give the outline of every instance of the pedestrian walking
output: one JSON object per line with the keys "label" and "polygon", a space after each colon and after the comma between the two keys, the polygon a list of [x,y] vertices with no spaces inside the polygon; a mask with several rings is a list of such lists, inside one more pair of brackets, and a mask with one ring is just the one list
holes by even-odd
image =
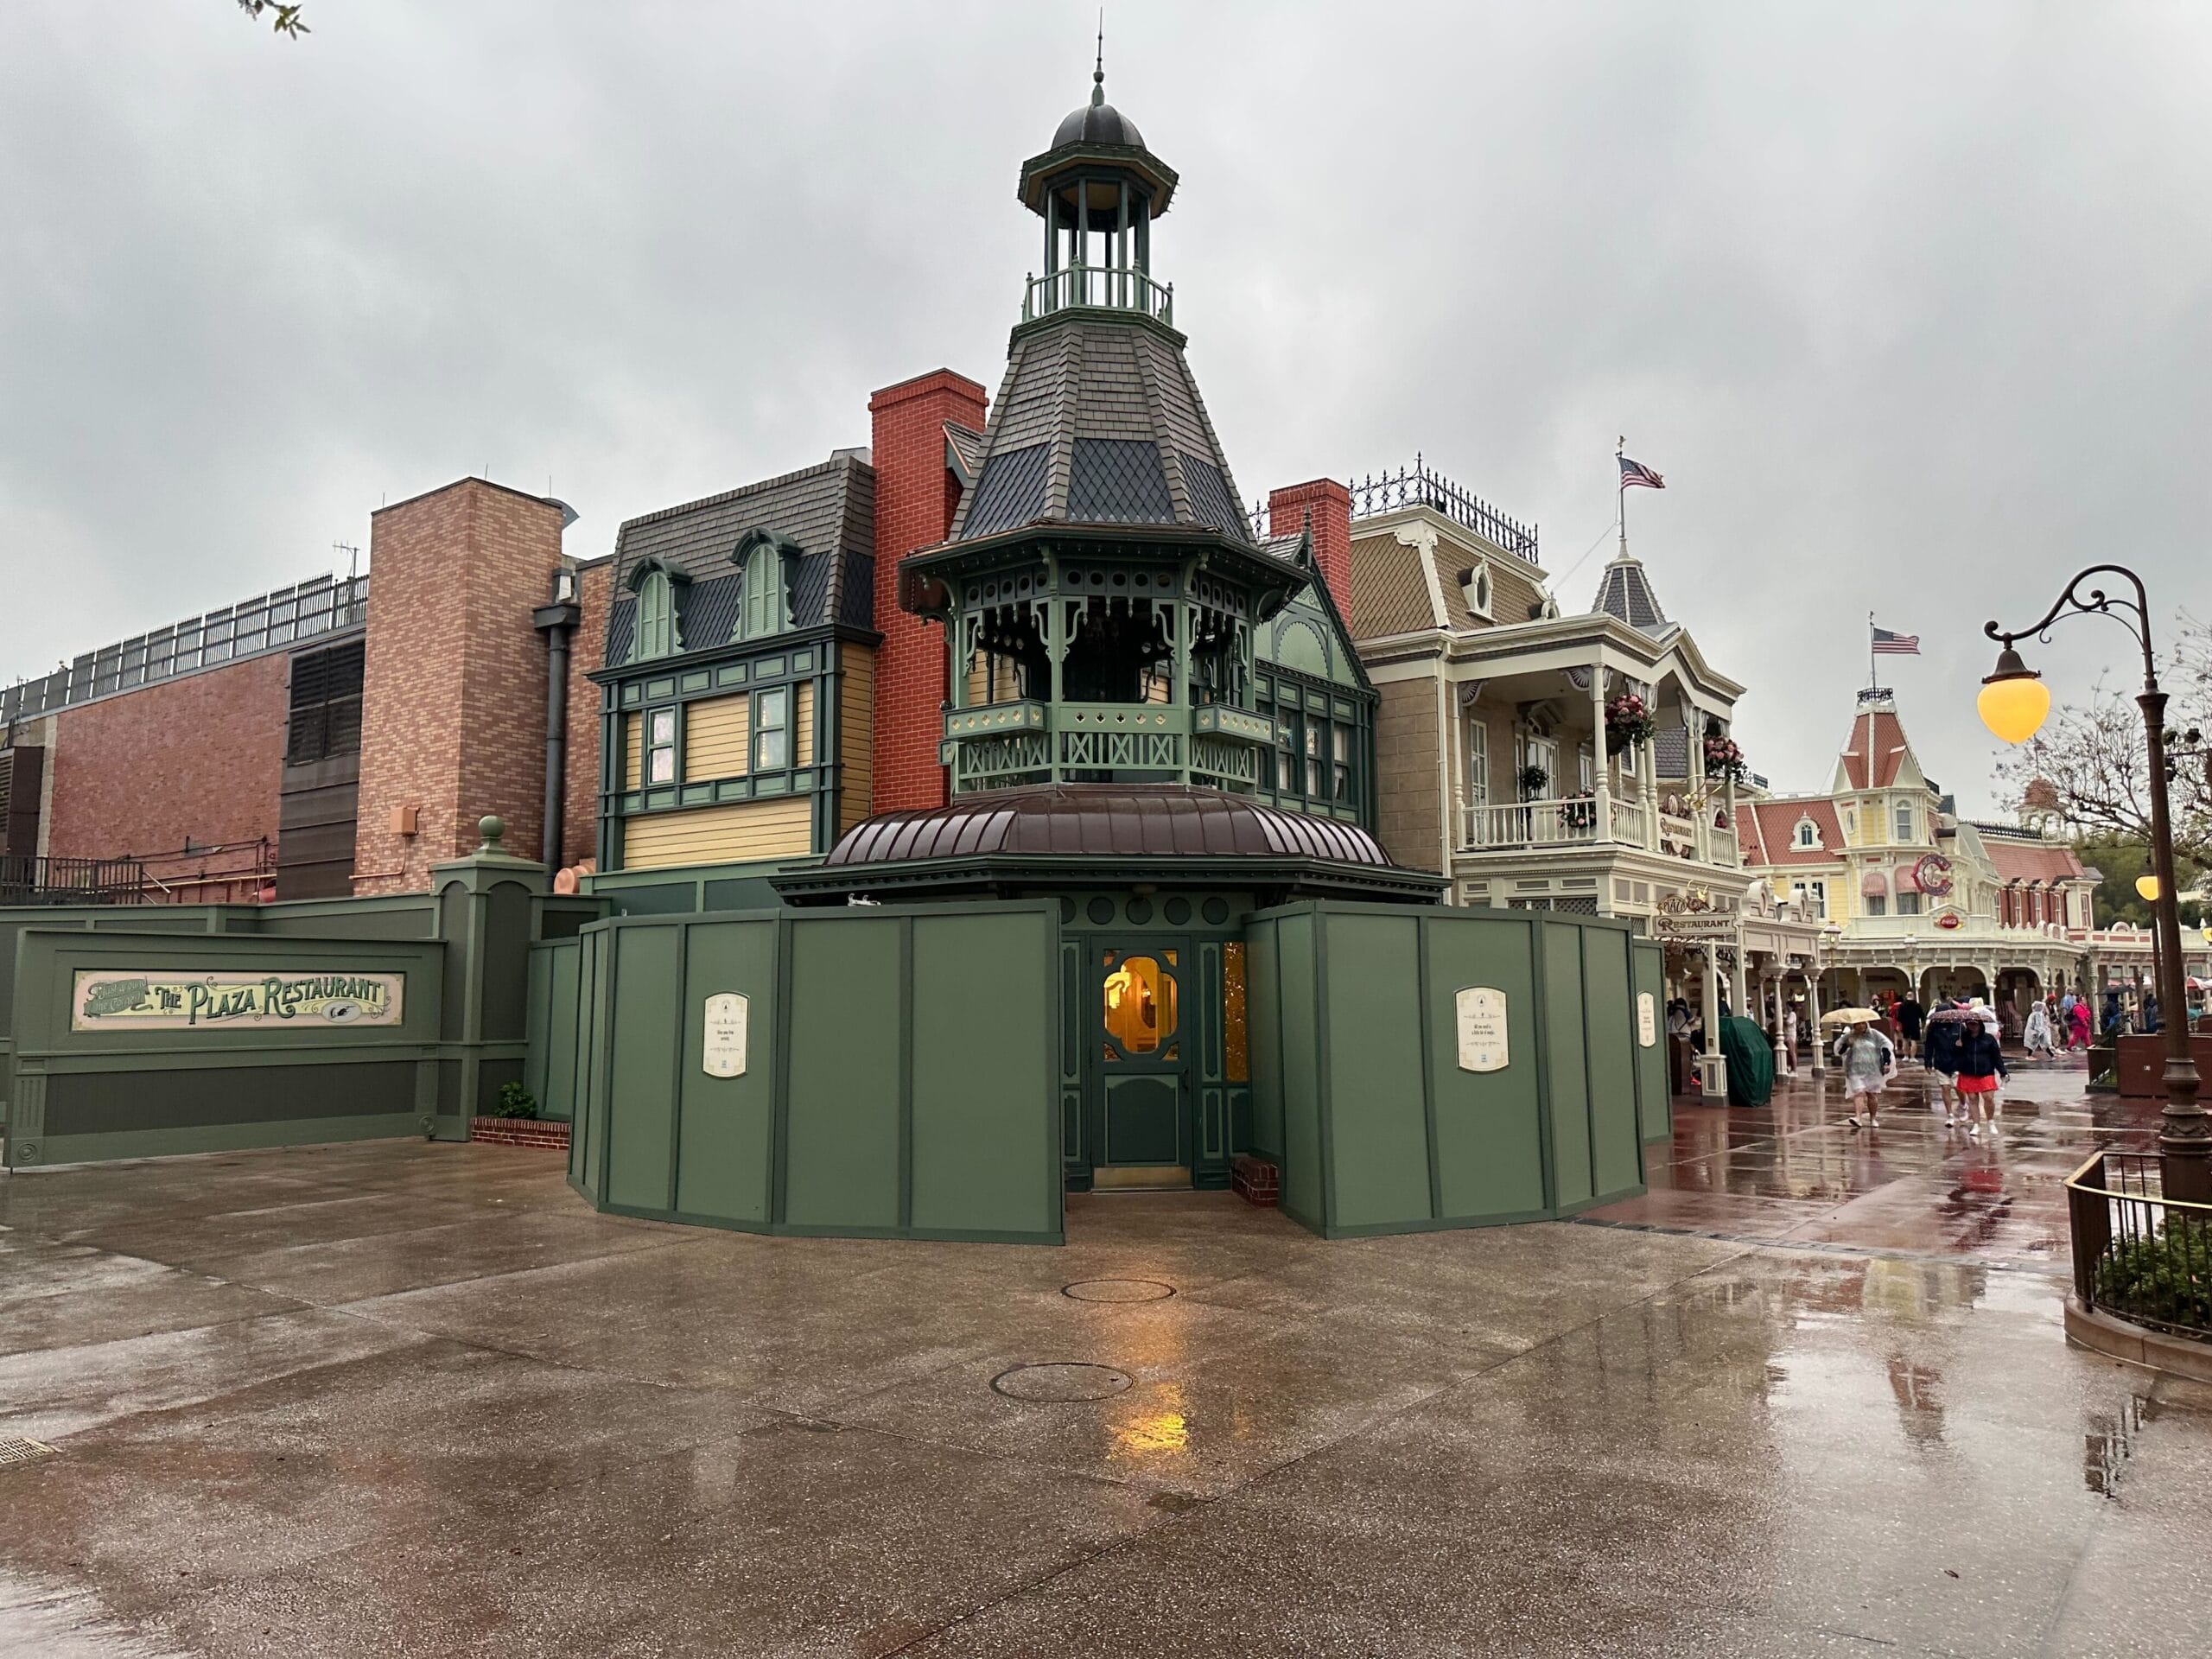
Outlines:
{"label": "pedestrian walking", "polygon": [[1878,1128],[1878,1108],[1880,1094],[1888,1074],[1897,1063],[1896,1048],[1888,1037],[1862,1020],[1851,1026],[1836,1041],[1834,1053],[1844,1071],[1846,1103],[1853,1109],[1845,1122],[1853,1129]]}
{"label": "pedestrian walking", "polygon": [[[1957,1080],[1957,1048],[1964,1023],[1954,1018],[1934,1019],[1927,1025],[1923,1052],[1925,1068],[1936,1076],[1945,1125],[1951,1126],[1961,1121],[1961,1099]],[[1962,1009],[1965,1005],[1962,998],[1947,1004],[1948,1008]]]}
{"label": "pedestrian walking", "polygon": [[2057,1005],[2056,1027],[2062,1047],[2069,1052],[2075,1046],[2073,1014],[2078,1000],[2069,988],[2060,999]]}
{"label": "pedestrian walking", "polygon": [[2091,1039],[2091,1017],[2087,999],[2077,998],[2073,1001],[2068,1017],[2068,1029],[2069,1036],[2069,1048],[2088,1048]]}
{"label": "pedestrian walking", "polygon": [[2048,1010],[2042,1001],[2031,1002],[2024,1024],[2023,1036],[2024,1046],[2029,1057],[2055,1057],[2051,1022]]}
{"label": "pedestrian walking", "polygon": [[1798,1047],[1799,1019],[1795,1001],[1785,1004],[1782,1016],[1782,1029],[1783,1052],[1789,1071],[1795,1075]]}
{"label": "pedestrian walking", "polygon": [[2001,1080],[2010,1074],[1999,1038],[1986,1021],[1975,1020],[1961,1026],[1956,1048],[1957,1085],[1967,1110],[1967,1128],[1970,1136],[1996,1138],[2001,1106]]}
{"label": "pedestrian walking", "polygon": [[1915,996],[1910,993],[1893,1005],[1892,1013],[1898,1027],[1903,1055],[1908,1058],[1916,1058],[1921,1053],[1926,1010]]}

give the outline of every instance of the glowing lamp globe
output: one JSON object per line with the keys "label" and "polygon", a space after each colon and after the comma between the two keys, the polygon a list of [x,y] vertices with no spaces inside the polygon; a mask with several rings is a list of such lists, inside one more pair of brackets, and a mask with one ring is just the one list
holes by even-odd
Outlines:
{"label": "glowing lamp globe", "polygon": [[2050,691],[2036,673],[2026,669],[2018,653],[2008,645],[2001,652],[1994,671],[1984,680],[1977,702],[1978,711],[1986,726],[2000,740],[2012,745],[2024,742],[2039,730],[2048,715],[2051,702]]}
{"label": "glowing lamp globe", "polygon": [[2147,874],[2136,879],[2134,886],[2139,895],[2146,901],[2154,902],[2158,899],[2160,892],[2160,883],[2156,874]]}

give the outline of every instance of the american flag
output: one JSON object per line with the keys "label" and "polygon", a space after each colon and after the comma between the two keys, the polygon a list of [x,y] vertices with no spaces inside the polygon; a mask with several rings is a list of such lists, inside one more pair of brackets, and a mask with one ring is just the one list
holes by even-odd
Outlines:
{"label": "american flag", "polygon": [[1872,634],[1872,651],[1877,654],[1919,655],[1920,640],[1917,635],[1901,634],[1874,626]]}
{"label": "american flag", "polygon": [[1665,487],[1662,475],[1642,464],[1620,455],[1620,488],[1637,486],[1662,489]]}

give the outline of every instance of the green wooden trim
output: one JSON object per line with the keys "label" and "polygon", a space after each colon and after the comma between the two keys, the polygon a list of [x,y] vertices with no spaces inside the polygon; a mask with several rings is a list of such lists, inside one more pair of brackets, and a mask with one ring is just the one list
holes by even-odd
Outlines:
{"label": "green wooden trim", "polygon": [[411,1110],[343,1118],[303,1119],[201,1126],[182,1128],[42,1137],[41,1160],[35,1170],[16,1170],[16,1176],[58,1168],[129,1159],[202,1154],[253,1148],[340,1144],[367,1139],[423,1139],[417,1114]]}

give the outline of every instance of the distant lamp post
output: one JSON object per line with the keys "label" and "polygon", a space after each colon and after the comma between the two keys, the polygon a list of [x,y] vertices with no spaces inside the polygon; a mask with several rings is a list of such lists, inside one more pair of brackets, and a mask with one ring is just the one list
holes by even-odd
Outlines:
{"label": "distant lamp post", "polygon": [[[2005,631],[1992,620],[1984,632],[2001,644],[2000,654],[1978,698],[1978,709],[1988,729],[2008,744],[2024,743],[2041,728],[2051,707],[2050,690],[2014,648],[2019,637],[2043,636],[2063,614],[2105,613],[2128,628],[2142,650],[2145,678],[2137,699],[2145,726],[2149,774],[2152,871],[2137,887],[2153,906],[2157,982],[2167,1051],[2160,1142],[2163,1189],[2166,1198],[2193,1203],[2212,1202],[2212,1118],[2198,1101],[2200,1077],[2190,1052],[2188,1021],[2172,1014],[2187,1007],[2182,973],[2182,949],[2169,802],[2165,694],[2158,681],[2146,592],[2136,574],[2118,565],[2101,565],[2077,573],[2042,620],[2020,630]],[[2133,589],[2133,599],[2083,585],[2105,575],[2123,578]]]}

